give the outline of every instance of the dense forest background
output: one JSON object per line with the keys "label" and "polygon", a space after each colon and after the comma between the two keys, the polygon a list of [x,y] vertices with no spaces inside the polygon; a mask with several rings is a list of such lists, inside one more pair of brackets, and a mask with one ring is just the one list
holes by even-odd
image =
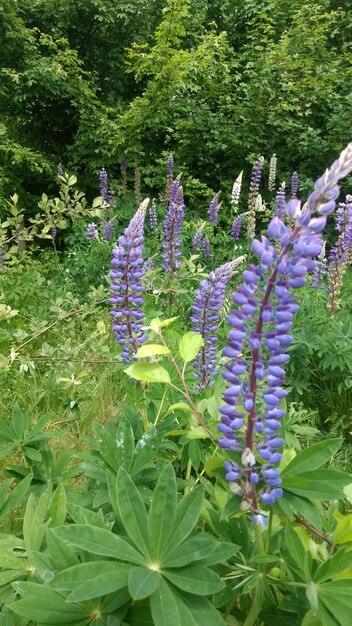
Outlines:
{"label": "dense forest background", "polygon": [[187,194],[196,201],[219,189],[230,189],[233,181],[243,166],[248,169],[258,156],[277,154],[280,177],[286,178],[295,170],[300,171],[302,191],[351,138],[352,100],[352,0],[172,0],[1,0],[0,10],[0,197],[4,199],[16,191],[28,206],[45,190],[55,189],[57,164],[61,161],[65,169],[79,174],[80,184],[88,194],[97,195],[99,169],[105,165],[118,192],[121,160],[128,159],[128,175],[132,182],[135,165],[141,168],[143,191],[150,193],[163,186],[165,157],[172,151],[178,171],[185,172]]}

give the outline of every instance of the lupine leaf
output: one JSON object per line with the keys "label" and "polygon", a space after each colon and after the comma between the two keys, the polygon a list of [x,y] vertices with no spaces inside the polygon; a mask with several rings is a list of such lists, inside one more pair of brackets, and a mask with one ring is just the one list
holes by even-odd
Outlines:
{"label": "lupine leaf", "polygon": [[116,536],[111,532],[107,530],[92,526],[75,524],[77,525],[64,526],[55,528],[53,532],[63,539],[75,546],[88,552],[102,556],[106,556],[120,560],[138,564],[143,564],[144,560],[141,554],[121,537]]}
{"label": "lupine leaf", "polygon": [[179,343],[178,347],[182,360],[187,363],[193,360],[197,355],[200,349],[204,344],[204,340],[202,336],[197,333],[191,331],[184,334],[181,339]]}
{"label": "lupine leaf", "polygon": [[200,565],[193,565],[173,570],[168,570],[164,569],[162,573],[171,583],[182,590],[196,595],[207,596],[218,592],[225,586],[219,575],[207,568]]}
{"label": "lupine leaf", "polygon": [[157,571],[141,567],[135,567],[129,572],[128,583],[128,590],[134,600],[141,600],[152,595],[158,588],[161,578]]}
{"label": "lupine leaf", "polygon": [[178,609],[178,604],[174,593],[166,581],[161,578],[159,587],[150,598],[150,603],[153,620],[155,626],[186,626],[184,622],[181,621]]}
{"label": "lupine leaf", "polygon": [[187,496],[183,497],[177,506],[176,513],[175,523],[170,541],[167,547],[169,553],[185,540],[191,532],[198,521],[204,498],[204,489],[201,485],[193,489]]}
{"label": "lupine leaf", "polygon": [[133,481],[123,468],[120,468],[117,478],[117,499],[121,519],[129,536],[135,544],[143,553],[146,557],[150,557],[149,550],[148,521],[144,504],[140,494]]}
{"label": "lupine leaf", "polygon": [[24,582],[20,582],[15,585],[17,590],[23,598],[9,605],[11,610],[17,614],[35,622],[50,624],[61,624],[66,625],[74,623],[81,619],[88,618],[87,609],[77,605],[66,602],[66,599],[46,585]]}
{"label": "lupine leaf", "polygon": [[167,465],[162,472],[157,483],[148,515],[148,527],[151,546],[151,556],[158,561],[162,554],[169,540],[172,533],[175,521],[176,509],[176,483],[175,474],[171,465]]}
{"label": "lupine leaf", "polygon": [[136,358],[140,358],[151,357],[158,355],[164,355],[170,353],[170,349],[168,347],[161,344],[145,344],[140,347],[137,351]]}
{"label": "lupine leaf", "polygon": [[130,366],[126,369],[124,371],[128,376],[136,380],[145,382],[156,383],[162,383],[167,384],[171,382],[170,376],[167,370],[163,367],[156,363],[152,363],[140,362],[141,363],[136,363]]}
{"label": "lupine leaf", "polygon": [[305,449],[301,452],[285,467],[281,473],[282,477],[291,477],[298,474],[319,468],[329,460],[341,446],[341,439],[335,439],[328,439],[313,445]]}

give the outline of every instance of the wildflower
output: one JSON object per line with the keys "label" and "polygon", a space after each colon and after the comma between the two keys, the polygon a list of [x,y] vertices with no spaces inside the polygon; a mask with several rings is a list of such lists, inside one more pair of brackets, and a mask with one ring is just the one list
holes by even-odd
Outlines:
{"label": "wildflower", "polygon": [[155,199],[153,198],[152,202],[149,209],[149,214],[150,224],[151,230],[155,232],[157,229],[157,211]]}
{"label": "wildflower", "polygon": [[204,258],[209,261],[212,259],[212,255],[211,251],[210,242],[208,236],[206,236],[203,238],[202,245],[202,250]]}
{"label": "wildflower", "polygon": [[181,257],[181,234],[184,217],[184,209],[183,190],[180,184],[180,175],[173,182],[170,188],[168,211],[165,216],[162,229],[163,268],[169,275],[169,279],[175,276],[176,272],[181,266],[180,255]]}
{"label": "wildflower", "polygon": [[231,233],[232,237],[236,240],[239,239],[241,226],[244,219],[247,214],[248,213],[242,213],[237,216],[233,222],[231,229]]}
{"label": "wildflower", "polygon": [[112,239],[113,231],[115,220],[114,216],[112,219],[105,223],[103,233],[104,238],[108,241],[109,241]]}
{"label": "wildflower", "polygon": [[63,170],[61,162],[60,162],[57,167],[57,176],[63,176]]}
{"label": "wildflower", "polygon": [[149,199],[142,203],[122,235],[118,239],[117,245],[113,250],[112,269],[110,276],[112,280],[111,287],[113,294],[109,301],[115,306],[111,312],[114,319],[113,329],[115,338],[122,347],[121,357],[124,363],[128,364],[140,346],[148,337],[142,330],[144,317],[142,292],[143,292],[142,280],[144,273],[143,250],[144,222]]}
{"label": "wildflower", "polygon": [[195,299],[192,308],[191,322],[192,324],[191,330],[201,335],[204,340],[204,345],[201,349],[193,365],[193,373],[198,382],[195,389],[200,392],[209,386],[213,384],[215,375],[218,369],[216,355],[217,331],[219,323],[220,312],[223,306],[226,293],[227,284],[234,272],[237,265],[242,261],[244,257],[239,257],[238,259],[226,263],[210,273],[208,280],[202,280],[195,294]]}
{"label": "wildflower", "polygon": [[316,266],[314,270],[313,275],[311,286],[313,288],[323,288],[324,286],[323,280],[325,275],[326,276],[328,271],[326,255],[326,243],[324,242],[320,253],[317,258]]}
{"label": "wildflower", "polygon": [[256,219],[255,215],[256,211],[256,202],[260,184],[262,170],[264,162],[264,157],[261,156],[254,165],[252,170],[252,174],[250,184],[250,188],[248,200],[248,214],[247,235],[250,240],[254,239],[255,233],[255,227]]}
{"label": "wildflower", "polygon": [[328,308],[333,316],[335,311],[339,308],[340,302],[339,297],[342,286],[343,278],[347,268],[352,260],[352,197],[347,195],[346,203],[339,203],[336,228],[340,233],[335,245],[330,251],[328,267],[328,283],[329,287],[328,302]]}
{"label": "wildflower", "polygon": [[[279,433],[285,409],[280,406],[282,399],[288,394],[283,388],[285,373],[283,367],[290,357],[285,351],[292,341],[291,330],[293,317],[299,307],[290,290],[304,286],[307,273],[315,269],[313,258],[319,254],[323,243],[320,234],[326,224],[326,216],[334,210],[335,200],[339,192],[338,181],[352,170],[352,144],[349,144],[332,166],[318,181],[303,210],[298,199],[293,199],[286,205],[286,212],[294,222],[294,227],[288,228],[278,216],[272,219],[268,228],[268,236],[252,242],[252,251],[260,258],[257,265],[252,264],[243,273],[243,283],[232,296],[236,308],[231,310],[228,320],[232,327],[229,336],[229,343],[222,353],[231,360],[222,375],[229,384],[223,396],[225,404],[220,408],[222,418],[218,427],[223,436],[219,443],[225,448],[243,453],[240,462],[229,461],[225,463],[226,479],[232,483],[237,481],[244,508],[252,511],[254,523],[263,523],[260,511],[260,501],[266,505],[273,505],[282,495],[281,481],[277,467],[282,457],[280,450],[284,442]],[[270,240],[276,240],[280,250],[279,254]],[[315,211],[319,216],[313,217]]]}
{"label": "wildflower", "polygon": [[200,247],[203,234],[203,229],[204,231],[205,224],[203,223],[197,230],[193,238],[192,243],[192,247],[194,251],[198,251]]}
{"label": "wildflower", "polygon": [[105,199],[108,191],[108,176],[106,171],[104,167],[100,170],[99,176],[100,188],[100,196]]}
{"label": "wildflower", "polygon": [[269,191],[274,191],[275,187],[276,174],[277,162],[276,154],[274,153],[271,158],[270,160],[269,167],[269,174],[268,187]]}
{"label": "wildflower", "polygon": [[95,223],[88,223],[86,231],[87,239],[91,241],[99,239],[98,238],[98,231],[96,226]]}
{"label": "wildflower", "polygon": [[242,170],[234,183],[232,190],[231,199],[231,204],[235,212],[237,211],[242,185],[243,172]]}
{"label": "wildflower", "polygon": [[216,224],[218,220],[219,200],[220,191],[214,197],[211,202],[209,208],[209,223],[212,224]]}
{"label": "wildflower", "polygon": [[295,172],[297,171],[293,172],[291,179],[291,199],[296,198],[297,196],[299,181],[299,176],[297,172]]}
{"label": "wildflower", "polygon": [[282,182],[280,186],[276,195],[274,209],[274,215],[278,217],[282,220],[284,219],[285,213],[286,202],[285,191],[285,182]]}

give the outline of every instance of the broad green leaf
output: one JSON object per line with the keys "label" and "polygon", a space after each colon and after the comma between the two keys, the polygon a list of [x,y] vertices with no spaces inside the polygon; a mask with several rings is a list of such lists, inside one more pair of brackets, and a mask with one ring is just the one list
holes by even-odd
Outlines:
{"label": "broad green leaf", "polygon": [[330,557],[330,558],[321,565],[315,573],[314,578],[315,581],[320,583],[332,578],[342,573],[343,572],[352,568],[352,551],[346,551],[341,549]]}
{"label": "broad green leaf", "polygon": [[120,468],[117,478],[117,500],[121,519],[128,535],[134,543],[139,548],[146,558],[150,557],[149,547],[148,526],[148,520],[144,504],[140,494],[133,481],[124,469]]}
{"label": "broad green leaf", "polygon": [[305,449],[296,456],[282,471],[282,477],[289,477],[319,468],[324,464],[331,459],[331,458],[341,446],[341,439],[328,439],[311,446]]}
{"label": "broad green leaf", "polygon": [[156,332],[157,333],[159,332],[160,328],[166,327],[170,325],[177,319],[178,319],[178,316],[170,318],[169,318],[165,320],[161,320],[158,317],[151,320],[150,324],[150,328]]}
{"label": "broad green leaf", "polygon": [[285,534],[286,545],[291,556],[300,570],[302,570],[305,562],[306,551],[300,538],[291,526],[287,526]]}
{"label": "broad green leaf", "polygon": [[192,428],[187,434],[187,438],[192,439],[203,439],[210,438],[209,434],[204,427],[200,426],[199,426]]}
{"label": "broad green leaf", "polygon": [[66,602],[66,599],[46,585],[24,582],[20,582],[15,584],[16,589],[23,598],[9,605],[13,612],[35,622],[43,624],[61,624],[66,625],[71,624],[88,617],[88,610],[77,605]]}
{"label": "broad green leaf", "polygon": [[114,569],[106,571],[85,581],[79,585],[67,596],[67,600],[73,602],[80,602],[89,600],[117,592],[127,586],[128,575],[132,566],[125,564],[118,564]]}
{"label": "broad green leaf", "polygon": [[179,352],[183,361],[187,363],[193,360],[197,355],[199,351],[204,344],[204,340],[202,336],[197,333],[191,331],[184,334],[181,339],[178,346]]}
{"label": "broad green leaf", "polygon": [[155,626],[186,626],[186,624],[181,621],[178,609],[177,601],[175,595],[175,594],[165,580],[161,579],[159,586],[150,599],[150,603],[153,620]]}
{"label": "broad green leaf", "polygon": [[0,548],[0,568],[5,569],[25,569],[26,565],[26,561],[16,556],[11,550],[7,550]]}
{"label": "broad green leaf", "polygon": [[175,521],[177,498],[176,480],[174,471],[171,465],[166,465],[161,473],[154,492],[152,501],[148,515],[148,527],[150,542],[150,552],[152,557],[158,563],[163,554],[172,533]]}
{"label": "broad green leaf", "polygon": [[76,525],[58,527],[52,530],[57,536],[65,540],[71,544],[90,553],[113,558],[137,564],[144,564],[144,559],[140,553],[122,538],[107,530],[96,527],[76,524]]}
{"label": "broad green leaf", "polygon": [[[183,595],[181,599],[177,594],[176,599],[181,621],[183,626],[225,626],[225,622],[214,606],[208,599],[198,596],[193,596]],[[239,626],[239,622],[225,621],[230,626],[235,625],[236,622]]]}
{"label": "broad green leaf", "polygon": [[116,462],[116,466],[122,466],[128,471],[130,470],[132,463],[135,449],[134,440],[134,434],[129,420],[125,417],[121,417],[118,429],[116,435],[115,450]]}
{"label": "broad green leaf", "polygon": [[19,405],[15,403],[13,408],[12,415],[12,426],[17,439],[24,439],[24,431],[29,429],[29,420],[27,416],[21,409]]}
{"label": "broad green leaf", "polygon": [[163,569],[162,573],[172,584],[184,591],[197,595],[205,596],[214,594],[223,589],[225,585],[219,576],[213,571],[200,565],[193,565],[173,570],[169,570]]}
{"label": "broad green leaf", "polygon": [[66,507],[66,493],[65,488],[63,484],[59,484],[54,493],[51,501],[47,516],[49,520],[49,527],[53,527],[63,525],[65,521],[67,512]]}
{"label": "broad green leaf", "polygon": [[283,477],[282,484],[283,488],[299,495],[312,499],[328,500],[343,499],[344,495],[341,486],[339,486],[339,478],[334,479],[333,475],[331,475],[332,470],[326,470],[325,479],[322,473],[325,470],[320,470],[319,472],[308,472],[293,476]]}
{"label": "broad green leaf", "polygon": [[148,363],[142,362],[140,363],[136,363],[130,366],[126,369],[124,371],[127,375],[136,380],[139,381],[154,383],[161,383],[168,384],[171,382],[169,373],[166,369],[159,365],[155,363]]}
{"label": "broad green leaf", "polygon": [[28,500],[23,523],[23,535],[27,551],[40,550],[41,545],[47,528],[48,522],[45,523],[45,521],[50,503],[51,495],[49,488],[39,498],[37,504],[33,494],[31,494]]}
{"label": "broad green leaf", "polygon": [[52,529],[48,529],[46,535],[46,540],[49,553],[58,571],[60,571],[78,564],[79,562],[78,557],[72,548],[69,546],[67,542],[55,535]]}
{"label": "broad green leaf", "polygon": [[125,563],[119,563],[115,561],[101,560],[96,560],[78,564],[61,571],[54,576],[50,582],[50,587],[59,592],[62,591],[71,591],[84,582],[88,581],[96,576],[114,571],[121,571],[125,573],[127,581],[128,572],[132,566]]}
{"label": "broad green leaf", "polygon": [[177,506],[175,523],[171,537],[167,549],[168,553],[169,553],[185,540],[192,531],[198,520],[203,503],[204,495],[204,490],[203,486],[197,486],[185,496],[180,501]]}
{"label": "broad green leaf", "polygon": [[39,462],[42,460],[42,456],[40,452],[36,449],[30,446],[24,446],[23,448],[23,452],[27,458],[34,461]]}
{"label": "broad green leaf", "polygon": [[352,514],[348,514],[342,519],[338,523],[334,531],[334,542],[337,544],[342,544],[352,542]]}
{"label": "broad green leaf", "polygon": [[227,518],[228,517],[237,513],[241,510],[240,505],[241,507],[241,498],[235,495],[231,495],[233,496],[230,496],[221,512],[220,520],[221,519],[222,520]]}
{"label": "broad green leaf", "polygon": [[168,408],[167,415],[172,412],[181,411],[183,411],[187,413],[193,413],[193,409],[187,404],[182,402],[178,403],[173,404]]}
{"label": "broad green leaf", "polygon": [[169,354],[170,350],[168,347],[161,344],[143,344],[138,350],[136,354],[136,358],[140,358],[153,357],[153,356]]}
{"label": "broad green leaf", "polygon": [[192,536],[187,539],[173,551],[168,553],[162,563],[163,568],[174,568],[183,567],[195,561],[199,561],[204,559],[214,550],[214,546],[219,545],[216,539],[203,535]]}
{"label": "broad green leaf", "polygon": [[323,521],[320,512],[315,503],[308,499],[294,494],[288,491],[284,491],[283,497],[280,500],[279,505],[290,518],[293,519],[293,511],[295,511],[302,515],[309,521],[319,530],[322,530]]}
{"label": "broad green leaf", "polygon": [[331,613],[341,626],[346,626],[351,623],[352,607],[352,580],[339,580],[319,585],[318,589],[319,599]]}
{"label": "broad green leaf", "polygon": [[157,589],[161,579],[160,574],[156,571],[151,569],[140,567],[135,567],[130,571],[128,579],[128,589],[130,594],[135,601],[143,599],[152,595]]}
{"label": "broad green leaf", "polygon": [[18,569],[14,570],[0,571],[0,587],[7,585],[12,582],[16,580],[18,580],[24,577],[27,577],[27,573],[25,573],[23,569],[17,570]]}
{"label": "broad green leaf", "polygon": [[[2,502],[0,497],[0,517],[6,516],[12,509],[16,508],[21,505],[24,501],[27,494],[33,478],[33,474],[29,473],[23,480],[21,480],[11,492],[7,499]],[[11,481],[8,482],[11,484]]]}
{"label": "broad green leaf", "polygon": [[202,559],[202,564],[208,567],[215,565],[219,563],[223,563],[236,554],[240,550],[240,546],[233,543],[223,542],[217,542],[213,549],[209,553],[207,557],[203,561]]}

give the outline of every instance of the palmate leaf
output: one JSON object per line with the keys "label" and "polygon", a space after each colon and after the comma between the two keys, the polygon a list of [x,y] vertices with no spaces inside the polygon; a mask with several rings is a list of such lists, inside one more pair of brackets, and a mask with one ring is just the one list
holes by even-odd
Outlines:
{"label": "palmate leaf", "polygon": [[124,563],[119,563],[115,561],[101,560],[97,560],[84,563],[80,563],[61,571],[54,576],[50,582],[50,587],[59,592],[62,591],[71,591],[85,583],[105,573],[109,574],[115,571],[121,572],[121,575],[125,575],[125,586],[127,582],[128,575],[132,565]]}
{"label": "palmate leaf", "polygon": [[107,530],[92,526],[82,525],[69,525],[55,528],[53,531],[58,537],[65,540],[72,545],[91,553],[137,564],[144,564],[145,560],[140,552],[139,552],[122,538],[115,535],[111,532]]}
{"label": "palmate leaf", "polygon": [[[339,626],[345,626],[351,623],[352,607],[352,580],[336,580],[318,586],[317,592],[319,601],[318,606],[319,613],[321,613],[321,603],[334,618]],[[323,619],[324,626],[326,623]]]}
{"label": "palmate leaf", "polygon": [[225,585],[219,576],[213,571],[200,565],[192,565],[172,570],[163,569],[163,575],[175,586],[182,590],[192,594],[204,596],[211,595],[220,591]]}
{"label": "palmate leaf", "polygon": [[128,590],[134,600],[141,600],[152,595],[158,589],[161,579],[159,573],[150,569],[141,567],[135,567],[129,572],[128,583]]}
{"label": "palmate leaf", "polygon": [[295,494],[301,495],[311,499],[329,500],[344,499],[343,487],[350,483],[350,477],[346,474],[336,470],[324,469],[320,469],[319,472],[313,471],[306,471],[296,475],[290,476],[285,475],[282,480],[282,485],[283,489],[293,492]]}
{"label": "palmate leaf", "polygon": [[150,541],[151,556],[157,561],[161,556],[172,534],[175,522],[176,508],[176,481],[175,474],[171,465],[167,465],[162,471],[155,489],[150,509],[148,515],[148,526]]}
{"label": "palmate leaf", "polygon": [[347,570],[351,570],[352,566],[352,552],[341,549],[333,555],[318,568],[314,575],[314,580],[319,583],[321,583],[338,575]]}
{"label": "palmate leaf", "polygon": [[181,619],[178,608],[177,598],[167,582],[162,579],[161,578],[159,586],[150,599],[150,603],[153,620],[155,626],[185,626],[185,623]]}
{"label": "palmate leaf", "polygon": [[203,486],[197,486],[178,503],[176,511],[175,523],[171,537],[167,547],[167,552],[168,554],[184,541],[190,534],[198,521],[203,503],[204,495],[204,490]]}
{"label": "palmate leaf", "polygon": [[15,586],[17,591],[23,598],[9,605],[13,612],[34,622],[45,624],[59,624],[68,625],[84,619],[88,617],[88,610],[80,606],[66,602],[65,598],[51,588],[47,586],[26,582],[18,582]]}
{"label": "palmate leaf", "polygon": [[120,516],[128,535],[134,543],[142,552],[146,558],[150,557],[150,551],[148,531],[148,520],[144,504],[140,494],[133,481],[124,469],[120,468],[117,478],[117,500]]}

